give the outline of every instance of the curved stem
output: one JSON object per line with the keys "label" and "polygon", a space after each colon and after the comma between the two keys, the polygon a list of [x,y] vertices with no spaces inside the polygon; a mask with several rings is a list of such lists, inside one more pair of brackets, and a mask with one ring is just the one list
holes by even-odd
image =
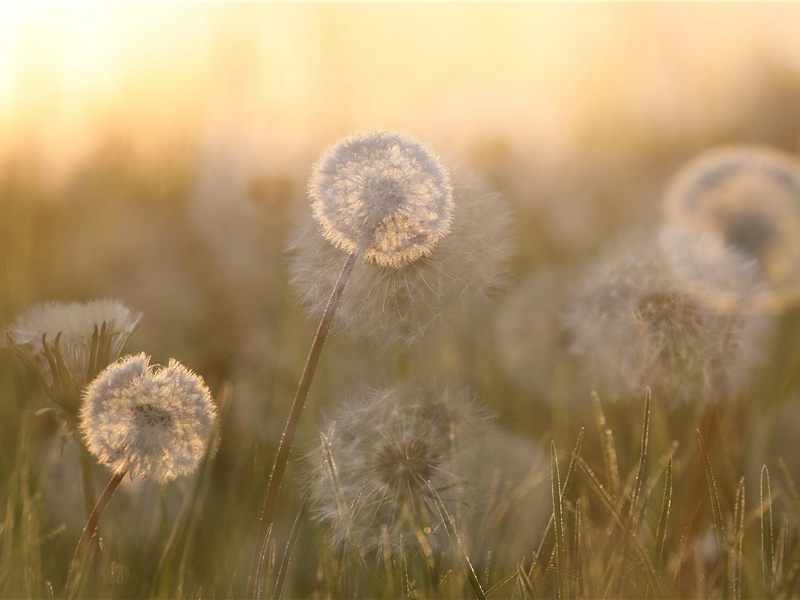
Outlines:
{"label": "curved stem", "polygon": [[262,558],[277,506],[277,499],[302,411],[304,407],[325,340],[332,324],[334,316],[340,304],[343,292],[356,261],[358,252],[349,254],[331,294],[313,340],[279,444],[269,481],[256,535],[256,543],[251,560],[251,566],[248,581],[247,598],[257,598]]}
{"label": "curved stem", "polygon": [[75,550],[68,574],[65,589],[65,594],[68,598],[72,592],[71,588],[81,549],[93,536],[97,529],[99,521],[111,497],[125,476],[126,472],[122,471],[117,473],[112,477],[91,512]]}

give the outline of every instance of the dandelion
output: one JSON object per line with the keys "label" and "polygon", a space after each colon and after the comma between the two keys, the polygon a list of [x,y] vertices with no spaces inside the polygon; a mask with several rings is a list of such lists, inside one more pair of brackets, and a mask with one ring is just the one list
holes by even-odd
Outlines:
{"label": "dandelion", "polygon": [[647,385],[656,393],[675,402],[686,402],[703,394],[725,395],[723,390],[740,390],[748,381],[755,366],[761,361],[770,320],[759,312],[751,309],[743,295],[738,303],[721,310],[713,293],[703,294],[700,288],[686,286],[674,273],[669,262],[657,246],[648,241],[641,240],[622,244],[602,257],[586,275],[567,311],[565,321],[571,337],[570,350],[593,387],[613,398],[639,395]]}
{"label": "dandelion", "polygon": [[306,482],[313,520],[329,527],[334,545],[347,547],[363,555],[382,556],[384,549],[409,552],[416,547],[423,556],[442,559],[452,547],[430,487],[440,496],[450,514],[465,519],[479,507],[478,481],[471,477],[477,466],[486,461],[489,446],[490,419],[478,408],[470,391],[437,384],[406,383],[394,387],[362,392],[350,402],[330,412],[321,435],[322,444],[314,455],[314,469]]}
{"label": "dandelion", "polygon": [[[484,178],[463,167],[453,170],[453,217],[450,235],[439,241],[430,254],[403,266],[389,267],[378,264],[360,264],[351,274],[348,294],[342,300],[337,319],[338,329],[356,341],[368,340],[382,349],[397,346],[411,347],[431,337],[445,324],[468,318],[489,305],[495,293],[505,285],[509,260],[514,251],[510,227],[511,219],[508,205]],[[291,283],[311,315],[318,317],[323,313],[330,290],[335,285],[342,254],[318,235],[308,219],[298,218],[294,236],[289,246]]]}
{"label": "dandelion", "polygon": [[422,143],[403,134],[384,131],[373,131],[354,135],[338,142],[324,153],[314,166],[308,189],[314,217],[321,227],[323,235],[331,244],[349,253],[360,252],[365,260],[387,267],[397,267],[411,262],[430,253],[437,241],[449,232],[453,202],[449,175],[432,151]]}
{"label": "dandelion", "polygon": [[[665,228],[668,237],[681,236],[697,239],[701,233],[718,237],[728,249],[742,254],[755,261],[762,277],[769,285],[767,294],[758,299],[760,304],[777,308],[800,299],[800,162],[791,156],[769,148],[757,146],[731,146],[708,151],[689,162],[672,181],[664,197]],[[706,244],[688,244],[684,251],[693,253],[697,262],[706,261]]]}
{"label": "dandelion", "polygon": [[87,446],[91,453],[116,473],[125,472],[164,483],[194,471],[204,455],[216,423],[216,411],[209,391],[200,377],[173,359],[163,368],[158,369],[149,365],[149,357],[142,353],[125,357],[102,372],[87,388],[80,414],[80,428]]}
{"label": "dandelion", "polygon": [[80,429],[89,451],[103,464],[111,468],[114,474],[92,510],[77,546],[67,577],[66,590],[68,595],[72,592],[81,549],[93,536],[107,504],[126,474],[153,479],[162,484],[195,471],[207,450],[218,417],[210,393],[202,378],[173,359],[163,368],[151,367],[148,356],[141,353],[124,357],[104,370],[86,389],[80,415]]}
{"label": "dandelion", "polygon": [[34,305],[16,319],[7,330],[7,338],[11,347],[19,358],[34,370],[43,384],[49,396],[57,405],[71,414],[76,414],[79,408],[82,390],[101,370],[119,358],[141,317],[141,313],[133,311],[117,300],[104,299],[80,303],[48,302]]}

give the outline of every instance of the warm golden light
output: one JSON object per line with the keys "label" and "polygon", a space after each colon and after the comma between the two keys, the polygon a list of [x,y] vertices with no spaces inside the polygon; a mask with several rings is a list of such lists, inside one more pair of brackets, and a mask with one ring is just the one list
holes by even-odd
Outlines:
{"label": "warm golden light", "polygon": [[310,139],[329,140],[356,129],[380,126],[423,132],[433,139],[461,143],[483,134],[506,136],[519,143],[569,149],[589,131],[627,127],[670,131],[723,126],[756,94],[763,71],[771,66],[796,72],[800,67],[800,47],[791,42],[792,32],[800,30],[800,6],[721,5],[537,4],[334,4],[198,5],[164,4],[14,5],[0,9],[0,153],[5,156],[31,144],[56,163],[72,163],[110,133],[150,149],[210,129],[258,130],[269,145],[281,145],[281,155],[302,151]]}

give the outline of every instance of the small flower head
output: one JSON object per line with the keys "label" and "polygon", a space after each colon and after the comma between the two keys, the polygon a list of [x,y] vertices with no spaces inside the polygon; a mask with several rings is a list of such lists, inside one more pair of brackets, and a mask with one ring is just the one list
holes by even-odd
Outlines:
{"label": "small flower head", "polygon": [[62,408],[73,413],[78,411],[82,390],[101,370],[118,359],[141,318],[141,313],[132,311],[119,301],[107,299],[71,303],[49,302],[34,305],[16,319],[7,330],[7,338],[18,357],[33,368],[43,382],[50,397]]}
{"label": "small flower head", "polygon": [[431,150],[420,142],[403,134],[381,131],[353,135],[340,141],[325,152],[314,166],[308,189],[314,217],[321,227],[324,237],[333,245],[349,253],[360,252],[365,260],[386,267],[396,267],[407,264],[429,254],[439,240],[449,232],[452,212],[452,190],[448,173]]}
{"label": "small flower head", "polygon": [[402,547],[408,552],[415,547],[435,553],[451,548],[431,487],[436,491],[450,513],[463,515],[475,509],[479,497],[469,476],[480,462],[479,455],[487,450],[485,435],[490,422],[477,408],[470,392],[440,385],[408,383],[394,387],[363,393],[351,403],[341,406],[330,414],[321,435],[322,445],[314,455],[314,469],[308,480],[308,494],[314,520],[329,525],[335,545],[344,545],[366,555],[387,547],[394,551]]}
{"label": "small flower head", "polygon": [[720,306],[714,293],[703,293],[702,288],[688,286],[675,275],[667,258],[649,241],[619,246],[603,256],[585,276],[581,289],[567,311],[566,324],[570,334],[570,350],[579,362],[591,385],[612,399],[638,397],[646,387],[675,402],[686,402],[700,397],[707,385],[724,385],[738,391],[751,375],[753,367],[760,362],[769,320],[758,312],[750,309],[745,296],[739,296],[739,303]]}
{"label": "small flower head", "polygon": [[140,475],[163,483],[192,472],[196,469],[205,453],[216,423],[216,410],[208,389],[201,378],[175,360],[170,360],[168,366],[160,369],[149,366],[149,357],[142,353],[125,357],[103,371],[86,389],[80,415],[80,428],[88,449],[101,462],[116,472],[129,472],[131,476]]}
{"label": "small flower head", "polygon": [[[398,343],[410,347],[430,336],[442,324],[475,312],[489,304],[493,294],[505,284],[508,261],[513,252],[509,209],[503,198],[482,178],[466,170],[455,170],[453,180],[454,213],[451,233],[440,241],[429,255],[405,265],[393,267],[367,263],[357,265],[353,271],[337,314],[338,326],[354,339],[375,341],[384,349]],[[291,282],[313,317],[320,318],[331,291],[338,277],[342,262],[341,253],[316,234],[307,218],[300,216],[290,248],[292,277]]]}
{"label": "small flower head", "polygon": [[[774,306],[800,299],[800,163],[792,157],[772,149],[756,146],[734,146],[709,151],[694,159],[680,171],[668,189],[664,199],[665,227],[672,235],[709,234],[716,236],[732,251],[740,253],[755,261],[764,281],[771,285],[772,295],[765,302]],[[690,245],[688,249],[701,254],[706,249]]]}

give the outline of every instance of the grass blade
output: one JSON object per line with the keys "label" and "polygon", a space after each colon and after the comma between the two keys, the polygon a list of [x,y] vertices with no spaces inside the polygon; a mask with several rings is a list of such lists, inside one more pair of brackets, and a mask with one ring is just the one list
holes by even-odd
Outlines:
{"label": "grass blade", "polygon": [[634,528],[639,519],[640,513],[638,509],[644,478],[648,445],[650,425],[651,399],[650,389],[647,387],[645,395],[645,402],[641,442],[639,460],[637,474],[631,494],[630,517],[631,527]]}
{"label": "grass blade", "polygon": [[771,590],[773,586],[774,553],[772,499],[771,494],[769,474],[765,464],[761,471],[761,483],[760,487],[761,495],[761,546],[762,580],[766,590]]}
{"label": "grass blade", "polygon": [[734,523],[733,546],[731,559],[729,563],[729,574],[731,593],[731,597],[735,600],[742,598],[741,573],[744,530],[745,500],[745,482],[744,477],[741,477],[737,491],[734,512]]}
{"label": "grass blade", "polygon": [[441,498],[429,479],[427,482],[428,488],[435,502],[446,529],[455,549],[460,552],[465,561],[467,569],[467,575],[473,590],[476,596],[479,600],[486,600],[486,595],[482,587],[464,547],[461,543],[454,524]]}
{"label": "grass blade", "polygon": [[721,509],[717,490],[716,481],[711,467],[710,460],[703,441],[702,434],[697,429],[698,440],[702,457],[703,458],[705,471],[710,497],[715,531],[720,555],[724,554],[725,542],[724,525],[723,525]]}
{"label": "grass blade", "polygon": [[615,498],[619,498],[620,488],[620,481],[618,463],[612,430],[608,427],[599,396],[596,392],[592,391],[592,396],[596,420],[603,448],[603,457],[607,480],[611,495]]}
{"label": "grass blade", "polygon": [[563,518],[563,508],[561,486],[555,442],[551,442],[551,486],[553,505],[553,519],[555,531],[556,568],[558,579],[558,599],[566,598],[568,594],[566,571],[566,545]]}
{"label": "grass blade", "polygon": [[673,486],[672,476],[673,468],[673,458],[670,454],[665,473],[664,493],[662,503],[656,534],[656,544],[653,551],[653,564],[654,568],[658,569],[662,561],[664,548],[667,536],[667,525],[672,498]]}

